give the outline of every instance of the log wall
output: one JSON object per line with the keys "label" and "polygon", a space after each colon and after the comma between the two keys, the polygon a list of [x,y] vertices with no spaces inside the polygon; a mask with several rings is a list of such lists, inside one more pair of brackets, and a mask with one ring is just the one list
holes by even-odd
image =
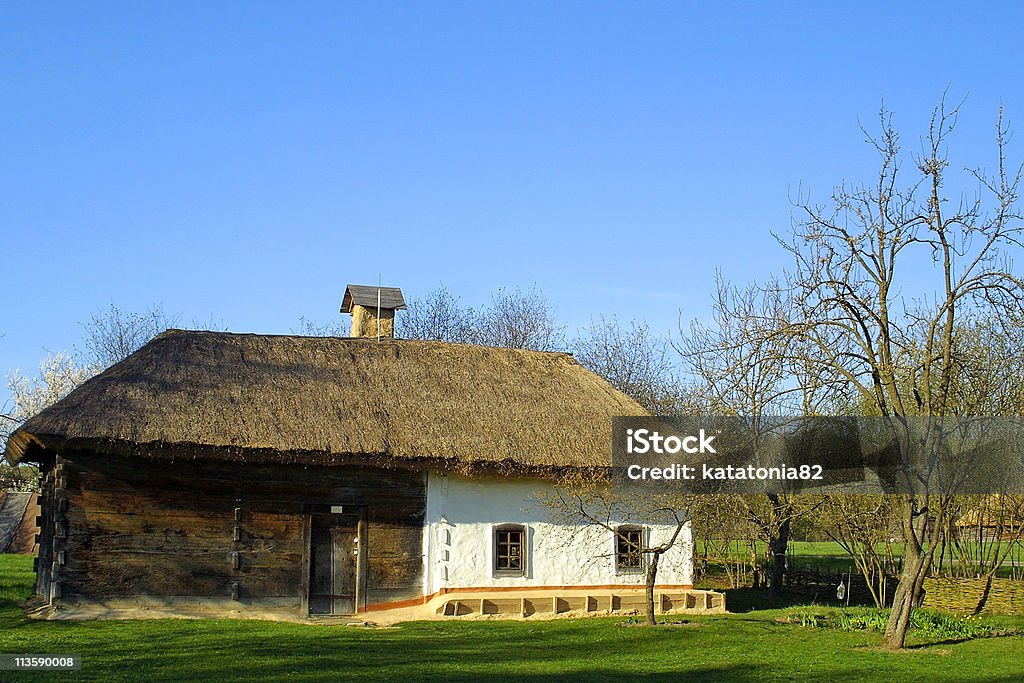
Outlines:
{"label": "log wall", "polygon": [[[59,580],[58,592],[62,597],[97,599],[142,596],[150,597],[233,598],[244,603],[294,598],[295,610],[304,610],[308,580],[309,511],[336,504],[363,508],[367,525],[364,540],[367,563],[364,603],[371,604],[411,599],[422,596],[422,528],[425,509],[425,482],[423,474],[397,470],[373,470],[363,467],[306,468],[299,466],[144,461],[80,453],[62,457],[63,469],[49,490],[44,485],[44,501],[68,500],[43,506],[60,541],[63,565],[49,580]],[[64,529],[59,529],[58,506],[63,505]],[[53,560],[41,552],[40,563]]]}

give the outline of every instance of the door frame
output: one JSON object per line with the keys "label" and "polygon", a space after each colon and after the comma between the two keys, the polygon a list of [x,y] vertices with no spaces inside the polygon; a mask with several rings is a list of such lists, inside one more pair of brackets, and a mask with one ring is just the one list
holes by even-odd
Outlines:
{"label": "door frame", "polygon": [[301,611],[307,617],[311,616],[310,609],[312,582],[312,524],[314,514],[333,514],[358,515],[355,530],[358,548],[356,559],[354,581],[355,585],[354,614],[365,612],[366,602],[367,570],[367,513],[366,506],[354,505],[306,504],[303,516],[302,570],[301,579]]}

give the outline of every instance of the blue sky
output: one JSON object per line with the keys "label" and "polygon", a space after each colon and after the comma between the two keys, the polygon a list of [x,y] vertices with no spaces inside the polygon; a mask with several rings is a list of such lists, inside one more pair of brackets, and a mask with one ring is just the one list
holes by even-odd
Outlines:
{"label": "blue sky", "polygon": [[0,369],[33,370],[46,350],[70,349],[81,337],[80,322],[109,303],[137,311],[158,303],[187,323],[212,319],[234,331],[290,333],[301,318],[334,320],[345,284],[383,281],[417,297],[443,282],[467,304],[481,304],[497,287],[538,287],[550,298],[570,334],[600,313],[647,320],[657,332],[673,332],[679,319],[706,316],[715,270],[739,282],[763,276],[787,264],[770,233],[788,230],[796,187],[824,199],[835,183],[868,179],[875,165],[857,123],[873,126],[882,99],[913,146],[942,91],[966,100],[952,151],[955,164],[992,165],[995,113],[1002,102],[1012,123],[1024,121],[1020,35],[1024,5],[992,3],[965,13],[961,4],[907,3],[300,2],[20,3],[0,5],[0,209],[7,312],[0,324]]}

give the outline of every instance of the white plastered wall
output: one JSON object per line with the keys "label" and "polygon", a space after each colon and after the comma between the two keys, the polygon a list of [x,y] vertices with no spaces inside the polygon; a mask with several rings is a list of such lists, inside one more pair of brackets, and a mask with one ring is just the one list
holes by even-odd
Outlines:
{"label": "white plastered wall", "polygon": [[[429,473],[427,481],[427,502],[424,532],[424,593],[429,596],[443,589],[451,590],[490,587],[585,587],[644,584],[643,573],[615,572],[613,533],[597,525],[570,524],[560,519],[563,515],[541,502],[544,494],[552,491],[551,484],[538,479],[496,478],[472,478],[451,474]],[[495,576],[493,569],[493,528],[504,523],[522,524],[527,527],[526,570],[524,576]],[[692,583],[692,541],[688,524],[675,546],[660,558],[657,585],[688,586]],[[643,525],[649,543],[658,543],[671,537],[675,525]],[[617,523],[630,523],[634,520],[624,519]]]}

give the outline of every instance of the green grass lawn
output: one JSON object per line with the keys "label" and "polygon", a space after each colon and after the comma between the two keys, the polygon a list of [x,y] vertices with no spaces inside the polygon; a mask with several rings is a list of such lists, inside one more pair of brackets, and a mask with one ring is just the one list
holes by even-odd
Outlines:
{"label": "green grass lawn", "polygon": [[[0,681],[80,680],[85,681],[192,681],[279,680],[296,681],[395,680],[402,681],[607,680],[850,681],[863,680],[1018,681],[1024,678],[1024,636],[1005,636],[956,643],[914,638],[915,647],[897,654],[879,650],[880,635],[777,623],[788,609],[770,609],[720,616],[690,617],[684,626],[624,627],[625,617],[544,621],[455,621],[410,623],[384,629],[225,620],[184,620],[41,622],[26,619],[14,601],[28,596],[31,589],[31,558],[0,555],[0,653],[82,654],[85,663],[79,672],[57,674],[0,672]],[[1024,627],[1024,619],[1007,619],[1002,623]]]}

